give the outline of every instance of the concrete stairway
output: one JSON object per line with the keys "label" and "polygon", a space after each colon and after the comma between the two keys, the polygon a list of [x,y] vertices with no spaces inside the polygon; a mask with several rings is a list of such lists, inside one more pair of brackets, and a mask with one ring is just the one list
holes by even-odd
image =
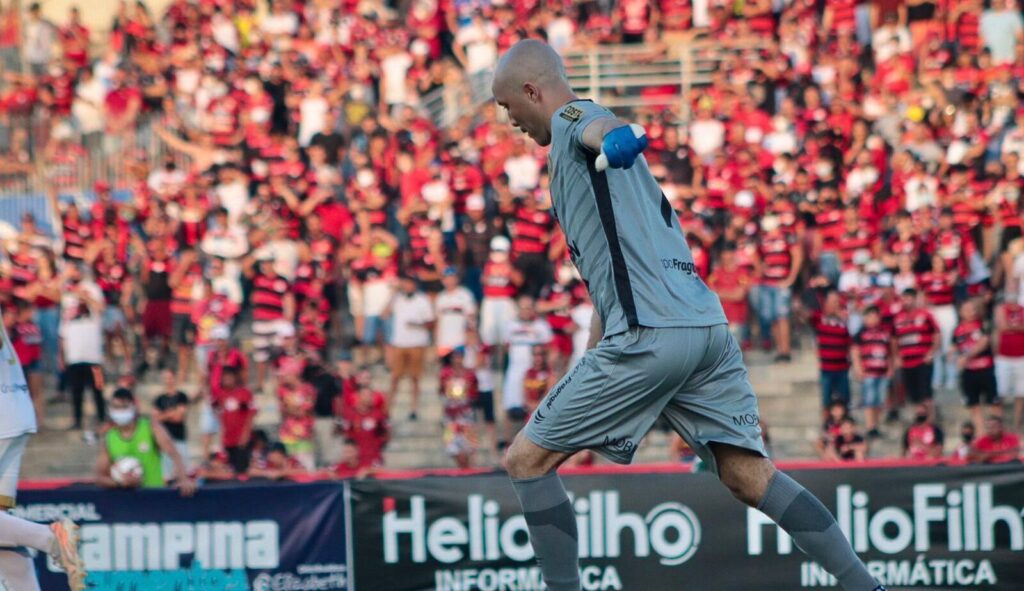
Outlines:
{"label": "concrete stairway", "polygon": [[[797,352],[792,363],[776,364],[769,355],[753,351],[747,355],[750,378],[759,397],[761,415],[768,425],[773,456],[778,459],[807,459],[815,457],[813,443],[820,427],[821,416],[817,361],[813,350]],[[448,468],[455,466],[445,452],[442,439],[441,408],[437,395],[436,368],[428,368],[428,378],[424,379],[418,421],[408,421],[411,403],[408,383],[401,386],[392,410],[393,438],[386,451],[386,466],[393,469]],[[24,479],[69,478],[91,478],[97,447],[84,441],[80,433],[65,431],[71,422],[67,403],[48,406],[47,430],[33,437],[24,458],[22,470]],[[947,449],[953,449],[960,422],[967,416],[955,393],[944,392],[938,396],[947,436]],[[668,447],[670,435],[655,428],[643,441],[637,455],[636,462],[659,462],[672,461]],[[270,387],[257,395],[260,408],[257,423],[275,439],[279,418],[276,400]],[[870,456],[875,457],[891,457],[899,453],[899,441],[904,424],[883,425],[883,438],[873,441]],[[156,372],[150,372],[148,380],[138,386],[137,391],[145,413],[159,390]],[[201,454],[198,443],[198,407],[190,413],[191,460],[198,461]],[[498,466],[498,458],[487,449],[478,453],[477,465]],[[388,378],[382,367],[374,371],[376,386],[386,391]],[[193,383],[183,389],[190,394],[196,390]],[[93,416],[87,402],[86,416]],[[859,410],[853,413],[860,420]],[[503,430],[499,424],[499,439]]]}

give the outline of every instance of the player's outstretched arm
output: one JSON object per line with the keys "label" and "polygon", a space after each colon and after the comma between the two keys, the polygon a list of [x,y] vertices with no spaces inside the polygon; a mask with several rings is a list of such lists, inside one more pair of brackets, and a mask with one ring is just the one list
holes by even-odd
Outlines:
{"label": "player's outstretched arm", "polygon": [[645,132],[642,126],[635,124],[628,124],[618,119],[611,117],[601,117],[590,122],[584,130],[580,140],[586,148],[599,154],[596,164],[597,171],[602,171],[608,168],[631,168],[639,154],[647,148],[648,142]]}

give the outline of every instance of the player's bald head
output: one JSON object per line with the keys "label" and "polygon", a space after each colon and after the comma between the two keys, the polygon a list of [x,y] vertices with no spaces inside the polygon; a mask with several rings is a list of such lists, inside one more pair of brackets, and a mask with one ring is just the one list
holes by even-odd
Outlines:
{"label": "player's bald head", "polygon": [[514,44],[500,59],[495,72],[494,87],[513,90],[525,83],[533,83],[545,90],[555,84],[567,85],[564,65],[560,56],[546,43],[533,39],[527,39]]}
{"label": "player's bald head", "polygon": [[507,110],[511,123],[528,134],[541,145],[547,145],[551,140],[550,119],[558,108],[575,97],[567,80],[565,68],[561,58],[549,45],[541,41],[530,39],[518,42],[501,57],[496,68],[492,89],[496,102]]}

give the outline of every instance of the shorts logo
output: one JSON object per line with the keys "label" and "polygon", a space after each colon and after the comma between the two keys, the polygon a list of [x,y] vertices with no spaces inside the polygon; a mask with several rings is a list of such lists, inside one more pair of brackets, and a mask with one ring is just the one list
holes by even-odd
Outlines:
{"label": "shorts logo", "polygon": [[679,271],[691,276],[697,276],[697,271],[693,262],[684,261],[676,258],[672,258],[670,259],[660,259],[664,270],[672,270]]}
{"label": "shorts logo", "polygon": [[560,116],[561,117],[566,120],[572,122],[578,121],[583,115],[583,111],[579,108],[572,105],[570,105],[561,111]]}
{"label": "shorts logo", "polygon": [[547,397],[545,403],[545,407],[549,410],[551,410],[553,404],[564,389],[567,386],[571,383],[575,374],[578,370],[582,363],[577,363],[573,370],[568,374],[565,377]]}
{"label": "shorts logo", "polygon": [[735,426],[755,426],[759,425],[759,416],[752,413],[747,413],[745,414],[731,416]]}
{"label": "shorts logo", "polygon": [[601,447],[609,448],[628,454],[632,454],[636,449],[636,444],[625,437],[612,438],[606,435]]}

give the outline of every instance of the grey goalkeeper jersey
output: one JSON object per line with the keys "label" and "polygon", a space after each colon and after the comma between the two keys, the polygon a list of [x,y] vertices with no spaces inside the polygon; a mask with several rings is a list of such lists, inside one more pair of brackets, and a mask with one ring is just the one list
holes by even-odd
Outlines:
{"label": "grey goalkeeper jersey", "polygon": [[552,138],[548,167],[554,213],[566,237],[571,257],[586,284],[595,308],[603,322],[605,336],[621,333],[632,327],[707,327],[727,322],[719,299],[699,277],[676,215],[651,173],[642,154],[630,169],[610,169],[597,173],[595,166],[596,155],[581,143],[583,130],[595,119],[614,115],[591,101],[578,100],[565,104],[552,118]]}

